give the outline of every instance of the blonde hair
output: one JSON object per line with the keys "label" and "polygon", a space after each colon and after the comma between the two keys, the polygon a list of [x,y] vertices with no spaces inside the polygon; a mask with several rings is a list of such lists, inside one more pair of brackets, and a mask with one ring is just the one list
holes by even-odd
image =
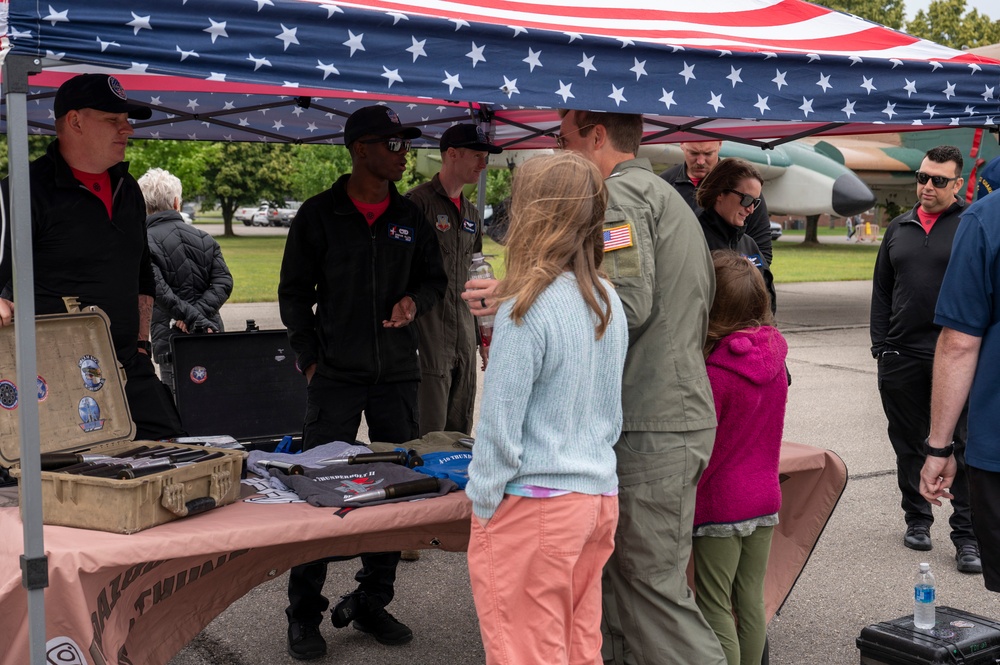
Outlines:
{"label": "blonde hair", "polygon": [[501,300],[516,299],[511,317],[518,325],[539,295],[565,270],[574,271],[581,295],[599,319],[595,329],[596,339],[602,338],[611,318],[610,296],[599,278],[605,277],[600,268],[603,258],[603,223],[608,194],[596,165],[570,151],[561,151],[554,154],[532,158],[519,167],[513,182],[509,229],[506,247],[506,276],[497,291]]}
{"label": "blonde hair", "polygon": [[708,332],[703,356],[708,357],[719,341],[735,331],[773,324],[773,316],[770,307],[770,298],[761,271],[745,257],[731,250],[715,250],[711,252],[716,278],[716,293],[709,315]]}

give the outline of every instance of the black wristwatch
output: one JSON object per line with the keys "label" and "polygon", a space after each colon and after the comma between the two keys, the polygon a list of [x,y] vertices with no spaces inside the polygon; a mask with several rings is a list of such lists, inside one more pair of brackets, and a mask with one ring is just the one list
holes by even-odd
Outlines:
{"label": "black wristwatch", "polygon": [[145,351],[147,355],[152,356],[152,346],[150,341],[144,340],[137,340],[137,348]]}
{"label": "black wristwatch", "polygon": [[924,444],[924,453],[928,456],[945,458],[950,457],[954,452],[955,445],[953,441],[943,448],[934,448],[929,445],[929,439],[925,439]]}

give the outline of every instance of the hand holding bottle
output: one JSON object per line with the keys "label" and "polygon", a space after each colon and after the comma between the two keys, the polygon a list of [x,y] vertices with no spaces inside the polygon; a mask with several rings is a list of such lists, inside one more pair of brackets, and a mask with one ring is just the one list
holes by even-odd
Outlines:
{"label": "hand holding bottle", "polygon": [[475,278],[467,281],[464,286],[464,290],[461,296],[466,302],[474,316],[483,316],[494,315],[497,310],[497,306],[493,299],[499,281],[493,278]]}

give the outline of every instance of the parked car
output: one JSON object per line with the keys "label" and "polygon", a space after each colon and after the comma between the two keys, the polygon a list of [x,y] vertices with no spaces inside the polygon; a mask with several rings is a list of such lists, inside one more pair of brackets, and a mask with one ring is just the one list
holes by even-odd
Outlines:
{"label": "parked car", "polygon": [[280,226],[289,227],[295,215],[300,204],[296,201],[290,201],[286,203],[286,207],[276,207],[263,202],[252,216],[251,221],[252,225],[257,226]]}
{"label": "parked car", "polygon": [[271,226],[268,215],[270,208],[266,203],[260,205],[255,211],[251,217],[251,226]]}
{"label": "parked car", "polygon": [[182,210],[179,214],[185,224],[194,224],[193,220],[190,214]]}
{"label": "parked car", "polygon": [[777,241],[782,235],[782,227],[780,223],[774,221],[770,221],[770,233],[772,241]]}
{"label": "parked car", "polygon": [[271,226],[279,226],[290,227],[291,223],[295,216],[301,204],[296,201],[285,201],[285,207],[271,207],[268,211],[268,221]]}
{"label": "parked car", "polygon": [[187,218],[185,219],[186,223],[192,223],[196,217],[196,212],[194,203],[190,202],[182,203],[181,212],[182,216],[187,215]]}
{"label": "parked car", "polygon": [[233,216],[234,220],[241,221],[247,226],[251,226],[254,214],[258,211],[259,206],[243,206],[236,209]]}

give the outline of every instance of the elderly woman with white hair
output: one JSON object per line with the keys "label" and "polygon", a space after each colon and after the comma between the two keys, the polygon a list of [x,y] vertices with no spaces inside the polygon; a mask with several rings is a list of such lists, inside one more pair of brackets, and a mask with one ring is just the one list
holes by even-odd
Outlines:
{"label": "elderly woman with white hair", "polygon": [[169,340],[173,335],[203,332],[223,332],[220,310],[232,292],[233,280],[218,244],[209,234],[184,222],[180,214],[182,187],[180,180],[166,170],[154,168],[146,172],[138,181],[146,203],[148,242],[156,285],[155,303],[151,323],[151,337],[154,357],[159,366],[161,380],[173,390],[173,368],[169,353]]}

